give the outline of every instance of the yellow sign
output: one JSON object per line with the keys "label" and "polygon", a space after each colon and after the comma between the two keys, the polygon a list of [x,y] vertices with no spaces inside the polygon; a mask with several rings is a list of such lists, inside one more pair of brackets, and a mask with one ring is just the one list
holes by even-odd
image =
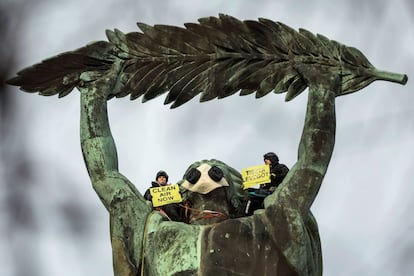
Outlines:
{"label": "yellow sign", "polygon": [[244,189],[246,189],[253,186],[261,184],[269,183],[270,181],[270,169],[269,165],[261,165],[259,166],[255,166],[247,168],[242,170],[243,186]]}
{"label": "yellow sign", "polygon": [[152,197],[152,202],[154,207],[162,206],[168,204],[175,203],[179,203],[183,201],[179,192],[179,188],[178,184],[172,184],[174,185],[169,185],[151,188],[150,189],[150,193]]}

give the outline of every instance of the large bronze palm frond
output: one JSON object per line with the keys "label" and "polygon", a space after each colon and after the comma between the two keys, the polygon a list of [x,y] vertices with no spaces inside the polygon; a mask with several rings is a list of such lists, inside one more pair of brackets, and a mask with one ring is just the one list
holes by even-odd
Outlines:
{"label": "large bronze palm frond", "polygon": [[9,84],[20,86],[23,91],[38,92],[43,95],[54,95],[65,96],[75,87],[86,81],[92,81],[108,73],[116,59],[123,59],[123,68],[118,78],[118,83],[111,96],[122,97],[129,95],[133,100],[142,97],[143,102],[168,92],[164,104],[172,104],[172,108],[182,105],[200,93],[200,101],[226,97],[240,91],[241,96],[256,92],[256,97],[262,97],[271,92],[280,93],[287,92],[286,100],[291,100],[305,90],[311,81],[307,76],[307,72],[327,72],[340,75],[342,80],[341,95],[353,92],[363,88],[376,80],[386,80],[406,84],[407,76],[376,70],[362,53],[357,49],[345,46],[321,35],[315,35],[304,29],[295,30],[281,23],[261,18],[257,21],[246,20],[242,21],[227,15],[217,17],[200,18],[198,23],[186,23],[183,28],[165,25],[149,26],[143,23],[137,23],[142,32],[133,32],[125,34],[118,30],[106,32],[109,42],[97,42],[71,52],[67,52],[20,71],[15,78],[8,81]]}

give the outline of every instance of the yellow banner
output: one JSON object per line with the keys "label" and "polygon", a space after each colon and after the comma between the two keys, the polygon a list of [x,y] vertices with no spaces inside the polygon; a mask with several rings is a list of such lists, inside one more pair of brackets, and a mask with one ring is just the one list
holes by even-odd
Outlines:
{"label": "yellow banner", "polygon": [[262,165],[258,166],[253,166],[242,170],[243,186],[244,189],[246,189],[253,186],[261,184],[269,183],[270,181],[270,169],[269,165]]}
{"label": "yellow banner", "polygon": [[173,203],[179,203],[183,201],[179,192],[179,188],[178,184],[172,184],[174,185],[169,185],[151,188],[150,189],[150,193],[152,197],[152,202],[154,207],[157,207]]}

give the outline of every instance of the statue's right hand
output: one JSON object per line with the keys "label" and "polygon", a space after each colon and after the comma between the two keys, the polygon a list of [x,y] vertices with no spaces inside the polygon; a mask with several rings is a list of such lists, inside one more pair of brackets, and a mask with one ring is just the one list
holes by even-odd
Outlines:
{"label": "statue's right hand", "polygon": [[99,71],[91,71],[83,72],[80,76],[81,83],[78,88],[83,93],[89,93],[87,91],[94,91],[91,93],[95,93],[104,94],[108,98],[115,94],[121,85],[119,81],[119,76],[122,70],[122,60],[116,59],[112,65],[111,69],[107,70],[104,74]]}
{"label": "statue's right hand", "polygon": [[305,66],[298,68],[298,70],[306,82],[309,87],[313,86],[322,87],[327,90],[335,92],[338,95],[340,95],[342,90],[341,82],[342,82],[341,72],[326,66],[315,65],[313,66]]}

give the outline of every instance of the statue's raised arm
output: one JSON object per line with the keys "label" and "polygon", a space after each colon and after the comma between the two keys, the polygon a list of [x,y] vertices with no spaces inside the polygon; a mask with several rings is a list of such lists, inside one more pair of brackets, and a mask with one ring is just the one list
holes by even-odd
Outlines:
{"label": "statue's raised arm", "polygon": [[116,60],[108,73],[91,82],[86,81],[79,86],[81,101],[81,146],[86,166],[94,189],[110,214],[111,226],[111,239],[113,255],[114,270],[117,275],[135,275],[138,269],[137,264],[142,253],[141,248],[146,218],[151,209],[134,185],[118,171],[118,159],[115,144],[110,129],[107,110],[107,99],[116,84],[122,64],[121,60]]}
{"label": "statue's raised arm", "polygon": [[[319,190],[328,167],[335,143],[335,97],[358,91],[376,80],[385,80],[403,84],[407,82],[407,75],[386,72],[375,69],[360,51],[302,29],[296,31],[281,23],[263,19],[242,21],[227,15],[216,17],[201,18],[198,23],[186,23],[184,28],[164,25],[149,26],[138,22],[141,32],[122,33],[118,30],[106,32],[109,42],[99,41],[79,49],[56,56],[21,71],[8,82],[28,92],[38,92],[43,95],[65,96],[76,87],[80,90],[81,104],[81,141],[84,158],[93,187],[110,214],[115,275],[136,275],[140,270],[143,275],[288,275],[322,275],[321,249],[316,221],[310,212],[310,208]],[[195,163],[188,168],[181,183],[185,200],[183,207],[189,218],[186,223],[168,221],[158,212],[153,212],[136,188],[119,172],[115,145],[109,127],[107,111],[107,99],[130,95],[132,100],[141,97],[144,102],[166,93],[165,104],[171,104],[172,108],[180,106],[200,94],[200,101],[226,97],[240,91],[240,95],[254,94],[258,99],[271,92],[286,93],[286,101],[292,100],[309,87],[307,111],[298,151],[298,160],[275,192],[265,200],[265,209],[256,211],[252,216],[240,217],[243,195],[240,173],[218,160],[205,160]]]}

